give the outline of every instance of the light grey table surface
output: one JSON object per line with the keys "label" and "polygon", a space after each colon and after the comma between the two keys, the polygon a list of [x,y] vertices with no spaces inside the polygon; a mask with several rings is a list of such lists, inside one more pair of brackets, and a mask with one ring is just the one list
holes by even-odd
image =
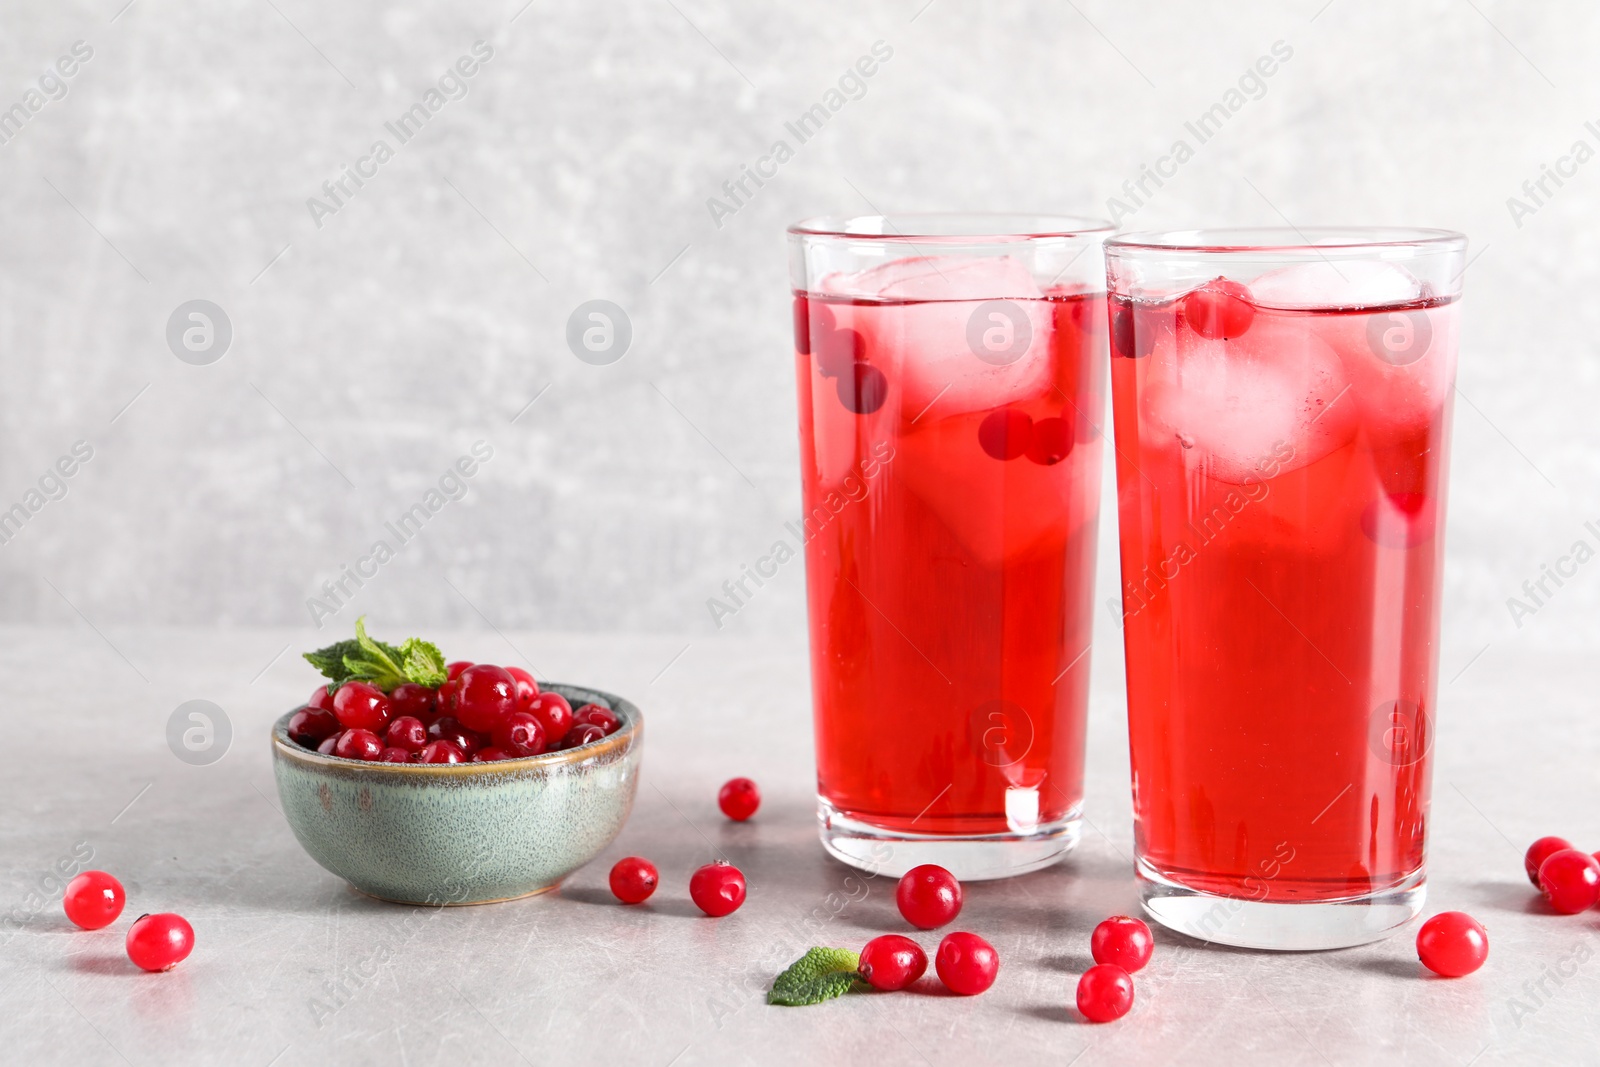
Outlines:
{"label": "light grey table surface", "polygon": [[[441,635],[451,656],[535,664],[541,676],[598,686],[635,698],[650,723],[638,804],[619,840],[556,894],[506,904],[428,912],[424,923],[402,924],[411,910],[362,898],[304,855],[279,814],[266,737],[269,723],[315,683],[296,656],[307,635],[282,631],[97,631],[86,628],[3,632],[8,747],[0,789],[0,949],[0,1060],[10,1063],[246,1064],[615,1063],[642,1067],[723,1063],[1363,1063],[1580,1062],[1600,1059],[1598,917],[1548,915],[1523,877],[1519,852],[1534,836],[1554,832],[1600,847],[1592,668],[1574,659],[1543,658],[1531,645],[1492,648],[1445,688],[1436,754],[1429,910],[1468,909],[1490,928],[1492,956],[1479,974],[1451,982],[1422,975],[1409,931],[1360,950],[1280,956],[1210,947],[1157,930],[1156,958],[1137,978],[1137,1005],[1119,1024],[1087,1026],[1068,1009],[1095,921],[1135,908],[1124,727],[1117,650],[1097,647],[1090,734],[1087,832],[1079,851],[1052,869],[1006,882],[973,884],[958,925],[986,935],[1003,955],[999,982],[984,996],[962,1000],[927,989],[785,1010],[763,1003],[774,957],[813,942],[857,947],[881,931],[903,931],[888,879],[870,880],[839,908],[848,870],[825,857],[815,837],[806,664],[801,642],[770,643],[518,633]],[[130,893],[124,918],[103,932],[78,932],[65,921],[47,873],[86,848]],[[121,949],[128,921],[143,911],[179,910],[197,929],[197,950],[178,970],[159,976],[134,971]],[[167,749],[166,720],[178,703],[200,697],[223,706],[234,729],[230,752],[211,766],[186,766]],[[751,888],[744,908],[722,921],[700,917],[687,899],[687,875],[716,848],[743,867]],[[610,862],[632,852],[654,858],[664,882],[647,907],[617,907],[604,887]],[[715,809],[716,786],[737,773],[758,779],[766,800],[752,823],[731,825]],[[1446,651],[1446,678],[1468,660]]]}

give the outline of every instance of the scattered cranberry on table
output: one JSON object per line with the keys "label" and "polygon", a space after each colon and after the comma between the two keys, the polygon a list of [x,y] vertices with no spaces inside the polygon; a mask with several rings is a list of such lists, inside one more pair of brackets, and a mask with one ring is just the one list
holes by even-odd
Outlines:
{"label": "scattered cranberry on table", "polygon": [[753,780],[742,776],[728,780],[719,790],[718,803],[723,814],[731,820],[741,822],[748,820],[756,813],[760,805],[761,799],[759,788]]}
{"label": "scattered cranberry on table", "polygon": [[1568,848],[1551,853],[1542,863],[1538,873],[1540,889],[1554,910],[1563,914],[1576,914],[1592,908],[1600,898],[1600,861],[1576,848]]}
{"label": "scattered cranberry on table", "polygon": [[902,916],[915,927],[925,930],[935,929],[952,921],[960,914],[963,900],[963,892],[960,883],[950,871],[937,865],[925,864],[913,868],[900,878],[896,891],[896,901]]}
{"label": "scattered cranberry on table", "polygon": [[986,940],[971,932],[954,932],[945,936],[936,952],[935,965],[939,978],[952,992],[967,996],[981,994],[993,985],[999,969],[999,954]]}
{"label": "scattered cranberry on table", "polygon": [[1101,1023],[1113,1021],[1125,1015],[1131,1008],[1134,997],[1133,980],[1126,970],[1114,964],[1102,963],[1088,969],[1080,978],[1076,990],[1076,1004],[1079,1011],[1090,1022]]}
{"label": "scattered cranberry on table", "polygon": [[693,901],[706,915],[713,917],[720,917],[730,914],[741,906],[746,896],[746,884],[743,874],[735,867],[721,860],[699,867],[690,879],[690,894]]}
{"label": "scattered cranberry on table", "polygon": [[862,978],[878,991],[896,991],[905,989],[921,978],[926,971],[928,963],[926,953],[914,940],[903,935],[888,934],[871,939],[861,951],[858,970]]}
{"label": "scattered cranberry on table", "polygon": [[1096,964],[1114,964],[1131,974],[1144,967],[1150,959],[1153,951],[1153,938],[1150,928],[1141,920],[1125,916],[1117,916],[1107,919],[1096,926],[1091,936],[1091,952]]}
{"label": "scattered cranberry on table", "polygon": [[68,919],[79,927],[88,930],[102,929],[117,919],[125,905],[125,892],[118,879],[103,871],[91,870],[80,873],[66,885],[63,900],[63,908]]}
{"label": "scattered cranberry on table", "polygon": [[635,904],[643,902],[653,894],[659,883],[659,874],[655,865],[642,857],[630,856],[618,861],[610,871],[609,880],[610,890],[624,904]]}
{"label": "scattered cranberry on table", "polygon": [[129,929],[126,940],[126,950],[129,957],[136,965],[147,971],[156,972],[169,970],[188,957],[194,946],[194,930],[183,917],[172,913],[145,914],[137,919]]}
{"label": "scattered cranberry on table", "polygon": [[1525,855],[1525,870],[1530,881],[1537,889],[1539,886],[1539,870],[1544,861],[1553,853],[1573,848],[1572,843],[1563,838],[1552,836],[1546,836],[1535,841],[1528,849]]}
{"label": "scattered cranberry on table", "polygon": [[1426,921],[1418,931],[1416,945],[1419,958],[1426,967],[1444,977],[1459,977],[1473,973],[1485,963],[1489,950],[1487,933],[1481,924],[1463,912],[1453,911],[1438,914]]}

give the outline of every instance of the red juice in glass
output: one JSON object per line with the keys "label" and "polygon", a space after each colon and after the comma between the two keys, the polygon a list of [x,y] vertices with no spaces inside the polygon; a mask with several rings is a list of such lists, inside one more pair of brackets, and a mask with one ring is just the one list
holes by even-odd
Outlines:
{"label": "red juice in glass", "polygon": [[[998,877],[1038,868],[1060,857],[1075,841],[1081,801],[1106,338],[1099,240],[1062,227],[1054,236],[986,237],[982,228],[1005,219],[891,219],[900,229],[974,231],[842,237],[827,220],[792,232],[803,253],[794,301],[803,505],[820,814],[826,847],[844,861],[894,875],[921,862],[940,862],[963,878]],[[1057,277],[1074,252],[1089,262]]]}
{"label": "red juice in glass", "polygon": [[1256,248],[1257,235],[1124,236],[1110,245],[1112,382],[1117,445],[1122,592],[1138,866],[1147,910],[1161,922],[1206,940],[1266,948],[1325,948],[1376,939],[1408,920],[1421,907],[1434,721],[1447,456],[1458,330],[1462,238],[1433,232],[1334,233]]}

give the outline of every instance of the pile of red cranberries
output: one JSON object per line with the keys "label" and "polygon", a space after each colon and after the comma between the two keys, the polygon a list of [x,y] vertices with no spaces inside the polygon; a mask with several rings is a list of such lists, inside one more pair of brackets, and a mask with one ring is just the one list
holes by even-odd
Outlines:
{"label": "pile of red cranberries", "polygon": [[347,682],[330,694],[326,686],[316,687],[307,703],[293,714],[286,730],[294,742],[325,754],[362,761],[443,764],[508,760],[579,747],[614,733],[621,724],[616,712],[592,702],[574,710],[564,696],[552,691],[541,691],[531,674],[521,668],[462,662],[448,664],[446,682],[437,689],[406,682],[386,693],[368,682]]}
{"label": "pile of red cranberries", "polygon": [[[147,914],[140,915],[130,927],[125,939],[125,949],[130,960],[144,971],[157,972],[170,970],[189,956],[194,946],[194,930],[183,917],[173,913]],[[115,877],[103,871],[91,870],[80,873],[67,884],[63,898],[63,909],[68,919],[83,930],[99,930],[111,924],[121,915],[126,899],[125,889]]]}
{"label": "pile of red cranberries", "polygon": [[[961,884],[951,872],[939,865],[926,864],[915,867],[902,876],[896,888],[896,904],[903,918],[918,930],[932,930],[949,923],[959,915],[965,898]],[[940,982],[951,992],[964,996],[982,994],[995,983],[1000,963],[998,953],[988,941],[972,932],[956,931],[945,935],[935,952],[934,967]],[[885,991],[904,990],[919,980],[926,971],[928,961],[924,950],[912,937],[888,933],[870,940],[860,952],[859,974],[874,990]]]}

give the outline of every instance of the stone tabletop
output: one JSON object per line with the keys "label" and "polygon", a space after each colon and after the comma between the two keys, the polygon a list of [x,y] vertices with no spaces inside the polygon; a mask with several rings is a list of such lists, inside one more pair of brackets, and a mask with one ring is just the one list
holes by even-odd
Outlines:
{"label": "stone tabletop", "polygon": [[[605,688],[636,700],[650,724],[638,804],[619,840],[554,894],[497,905],[434,911],[383,904],[358,895],[302,853],[279,812],[266,735],[271,721],[315,683],[296,655],[306,634],[263,630],[91,630],[12,629],[3,636],[9,764],[0,780],[0,1043],[6,1063],[257,1064],[609,1063],[657,1067],[736,1063],[974,1064],[1258,1061],[1282,1064],[1582,1062],[1600,1048],[1597,916],[1556,917],[1543,908],[1521,873],[1521,849],[1545,832],[1600,846],[1600,814],[1591,801],[1600,735],[1581,728],[1593,714],[1591,672],[1582,662],[1496,646],[1445,686],[1436,754],[1428,911],[1467,909],[1490,929],[1491,958],[1479,974],[1451,981],[1424,976],[1408,930],[1383,943],[1338,952],[1274,955],[1209,946],[1160,931],[1131,1015],[1114,1025],[1087,1026],[1068,1008],[1094,922],[1136,908],[1118,651],[1097,645],[1089,746],[1088,823],[1079,851],[1052,869],[1007,881],[971,885],[960,924],[991,939],[1003,958],[998,984],[979,998],[943,996],[927,979],[915,993],[854,997],[803,1010],[768,1007],[762,997],[775,971],[814,942],[857,947],[880,931],[902,931],[888,879],[866,878],[826,858],[815,836],[806,662],[801,642],[484,632],[440,636],[451,655],[534,665],[540,676]],[[116,873],[129,891],[124,918],[103,932],[76,931],[62,916],[54,870],[87,864]],[[127,922],[143,911],[180,911],[197,932],[195,954],[167,975],[136,973],[121,950]],[[165,739],[173,709],[194,698],[215,702],[232,730],[224,757],[204,766],[179,761]],[[702,918],[686,897],[689,872],[721,854],[747,873],[748,902],[724,920]],[[645,907],[616,906],[604,885],[609,864],[630,852],[652,857],[663,885]],[[766,800],[752,823],[730,824],[715,809],[717,784],[740,773],[758,780]],[[1446,679],[1469,659],[1445,652]]]}

